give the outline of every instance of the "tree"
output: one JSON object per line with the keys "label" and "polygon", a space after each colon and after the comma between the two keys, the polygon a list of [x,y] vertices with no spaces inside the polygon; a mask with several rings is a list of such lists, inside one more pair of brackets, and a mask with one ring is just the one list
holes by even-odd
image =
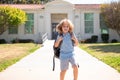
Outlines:
{"label": "tree", "polygon": [[120,1],[118,2],[112,2],[109,4],[103,4],[101,7],[101,13],[103,17],[105,22],[106,22],[107,27],[112,29],[116,31],[118,34],[120,38]]}
{"label": "tree", "polygon": [[39,4],[46,3],[50,1],[54,1],[52,0],[0,0],[0,3],[3,4]]}
{"label": "tree", "polygon": [[10,25],[17,26],[24,23],[26,20],[26,13],[23,11],[19,9],[10,7],[11,6],[0,6],[0,35],[10,27]]}

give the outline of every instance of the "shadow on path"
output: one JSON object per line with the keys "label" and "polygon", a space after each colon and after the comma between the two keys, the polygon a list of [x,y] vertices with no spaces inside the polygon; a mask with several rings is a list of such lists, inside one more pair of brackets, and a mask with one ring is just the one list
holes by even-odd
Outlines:
{"label": "shadow on path", "polygon": [[[60,73],[59,61],[57,58],[56,61],[55,71],[52,71],[53,62],[52,64],[53,56],[53,48],[52,50],[53,42],[55,41],[51,40],[47,40],[43,45],[44,45],[43,47],[37,50],[32,54],[24,58],[15,64],[11,66],[2,72],[0,74],[0,80],[59,80],[59,71]],[[75,51],[79,64],[79,79],[77,80],[120,80],[120,73],[119,73],[115,70],[109,66],[105,64],[97,59],[88,54],[84,51],[80,49],[77,47],[75,47]],[[66,73],[65,80],[73,80],[73,77],[71,65]]]}

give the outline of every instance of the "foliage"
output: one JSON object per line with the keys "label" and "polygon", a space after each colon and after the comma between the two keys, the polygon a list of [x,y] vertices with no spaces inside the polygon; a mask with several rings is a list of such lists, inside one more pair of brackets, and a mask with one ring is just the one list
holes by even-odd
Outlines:
{"label": "foliage", "polygon": [[52,0],[1,0],[0,3],[5,4],[37,4],[46,3]]}
{"label": "foliage", "polygon": [[97,43],[98,39],[98,36],[96,35],[92,35],[91,38],[88,38],[84,40],[81,40],[80,43]]}
{"label": "foliage", "polygon": [[120,38],[120,1],[116,2],[112,2],[109,4],[103,4],[101,7],[101,13],[104,18],[105,22],[106,22],[107,26],[108,27],[114,30],[115,30],[118,34]]}
{"label": "foliage", "polygon": [[109,41],[109,34],[101,34],[101,38],[104,43],[108,43]]}
{"label": "foliage", "polygon": [[80,48],[84,49],[86,51],[93,56],[97,58],[105,63],[109,65],[115,69],[120,72],[120,43],[103,43],[105,44],[101,43],[99,44],[80,44]]}
{"label": "foliage", "polygon": [[8,67],[12,65],[13,64],[14,64],[21,59],[28,55],[32,53],[36,50],[40,48],[40,45],[38,45],[31,43],[24,43],[18,44],[19,43],[15,44],[1,44],[0,47],[0,53],[1,51],[0,56],[0,72],[4,70]]}
{"label": "foliage", "polygon": [[6,40],[4,39],[0,39],[0,44],[2,44],[6,43]]}
{"label": "foliage", "polygon": [[98,36],[96,35],[92,35],[91,38],[92,43],[96,43],[98,40]]}
{"label": "foliage", "polygon": [[23,11],[19,9],[8,6],[0,6],[0,34],[1,34],[8,29],[10,25],[15,26],[17,26],[24,23],[26,20],[26,13]]}
{"label": "foliage", "polygon": [[113,39],[112,38],[111,43],[117,43],[118,41],[119,40]]}
{"label": "foliage", "polygon": [[10,42],[15,43],[33,43],[35,41],[31,39],[15,39]]}

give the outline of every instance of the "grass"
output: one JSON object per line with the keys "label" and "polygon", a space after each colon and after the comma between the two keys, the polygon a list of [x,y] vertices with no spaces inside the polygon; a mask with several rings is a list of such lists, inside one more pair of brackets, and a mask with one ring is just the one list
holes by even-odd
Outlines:
{"label": "grass", "polygon": [[89,53],[93,56],[97,58],[105,63],[109,65],[115,69],[119,72],[120,72],[120,43],[107,43],[105,44],[99,43],[95,44],[80,44],[80,48],[81,48]]}
{"label": "grass", "polygon": [[24,57],[30,54],[39,48],[40,48],[40,46],[32,43],[20,43],[16,44],[0,44],[0,72],[4,70],[9,66],[15,63]]}

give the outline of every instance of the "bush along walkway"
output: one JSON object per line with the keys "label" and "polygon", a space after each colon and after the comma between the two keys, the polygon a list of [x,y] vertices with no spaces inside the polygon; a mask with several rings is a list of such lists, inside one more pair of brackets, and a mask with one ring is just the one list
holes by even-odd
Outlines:
{"label": "bush along walkway", "polygon": [[[53,42],[55,41],[49,40],[48,40],[44,42],[43,47],[42,47],[34,52],[34,53],[24,58],[15,64],[9,67],[5,70],[2,72],[0,72],[0,80],[59,80],[59,71],[60,73],[59,61],[60,60],[56,59],[55,71],[52,71],[53,63],[52,64],[53,56],[53,48],[52,50]],[[90,55],[84,51],[77,47],[75,47],[75,51],[79,65],[79,75],[78,80],[120,80],[120,73],[119,73],[114,69],[107,65],[95,58]],[[65,77],[65,80],[73,80],[73,75],[71,65],[70,65]]]}

